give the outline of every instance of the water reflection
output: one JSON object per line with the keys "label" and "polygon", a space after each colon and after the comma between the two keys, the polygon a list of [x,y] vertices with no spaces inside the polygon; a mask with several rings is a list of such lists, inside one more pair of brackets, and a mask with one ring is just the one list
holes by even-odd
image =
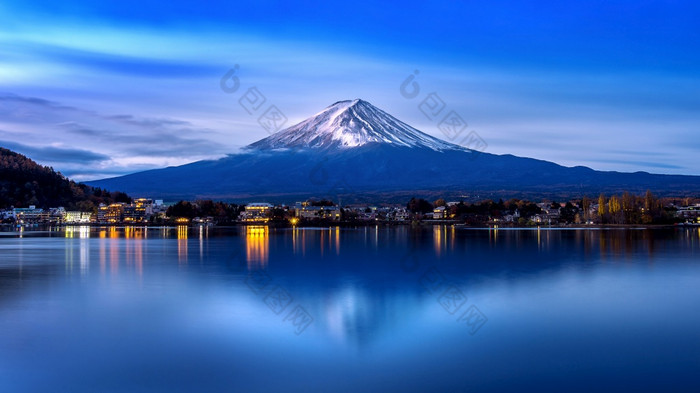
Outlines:
{"label": "water reflection", "polygon": [[188,264],[188,233],[189,227],[182,225],[177,227],[177,242],[178,260],[179,264]]}
{"label": "water reflection", "polygon": [[245,245],[246,247],[246,259],[249,269],[258,269],[267,267],[269,255],[269,228],[266,226],[247,226],[246,231]]}
{"label": "water reflection", "polygon": [[209,237],[209,232],[210,226],[203,225],[198,227],[199,253],[200,258],[200,262],[203,262],[205,257],[207,241]]}
{"label": "water reflection", "polygon": [[[22,238],[0,238],[0,313],[4,313],[0,364],[38,364],[33,373],[55,373],[56,380],[75,375],[60,368],[75,351],[87,360],[79,366],[96,375],[106,375],[100,358],[119,369],[118,383],[127,383],[145,375],[173,375],[199,361],[207,377],[195,383],[205,391],[225,391],[257,371],[256,378],[271,384],[261,391],[282,391],[275,378],[265,378],[270,363],[283,370],[279,375],[299,375],[297,387],[320,375],[336,378],[348,370],[348,391],[385,391],[384,375],[393,375],[398,364],[410,378],[402,391],[464,391],[465,381],[490,383],[532,382],[533,375],[545,381],[556,381],[549,368],[589,381],[591,376],[576,374],[582,363],[590,370],[602,362],[602,371],[593,374],[610,378],[610,368],[632,382],[656,367],[673,366],[672,375],[690,378],[697,342],[698,314],[690,311],[700,293],[699,279],[700,229],[639,230],[461,229],[449,226],[287,229],[253,226],[237,228],[72,228],[36,237],[25,232]],[[427,270],[435,269],[490,317],[488,324],[473,337],[457,321],[460,312],[449,313],[439,301],[442,292],[430,292],[423,283]],[[301,336],[294,335],[285,317],[293,306],[302,305],[315,320]],[[291,296],[290,306],[278,313],[269,296],[277,287]],[[251,272],[261,273],[271,282],[253,289],[249,280]],[[441,389],[421,384],[423,378],[442,381]],[[25,348],[27,342],[42,348],[41,358]],[[356,375],[374,375],[361,381],[371,387],[353,385]],[[188,253],[198,251],[200,263],[188,262]],[[241,265],[232,270],[231,255],[240,256]],[[640,356],[647,347],[654,347],[654,356]],[[600,357],[600,347],[613,359],[608,362]],[[134,391],[139,389],[112,389],[108,386],[100,391]],[[409,256],[416,268],[400,264]],[[187,353],[186,363],[172,363]],[[543,354],[533,363],[532,353]],[[237,391],[257,391],[243,386]],[[162,390],[177,391],[177,385]],[[304,362],[290,362],[296,356]]]}
{"label": "water reflection", "polygon": [[69,226],[64,229],[64,236],[67,238],[73,238],[77,237],[83,239],[90,238],[91,231],[91,227],[87,226],[81,226],[77,227]]}
{"label": "water reflection", "polygon": [[110,275],[117,276],[120,264],[124,264],[129,270],[133,270],[138,276],[142,276],[143,272],[145,247],[148,236],[148,229],[144,227],[112,227],[92,228],[88,226],[66,227],[63,232],[64,239],[77,239],[77,243],[73,242],[66,243],[65,250],[65,266],[67,272],[72,272],[77,263],[81,276],[85,276],[89,273],[92,255],[91,250],[91,237],[97,237],[97,254],[94,259],[99,265],[99,271],[102,276],[106,275],[109,254]]}
{"label": "water reflection", "polygon": [[444,226],[440,225],[437,225],[433,227],[433,239],[435,254],[438,258],[440,256],[444,244],[443,241],[443,230]]}

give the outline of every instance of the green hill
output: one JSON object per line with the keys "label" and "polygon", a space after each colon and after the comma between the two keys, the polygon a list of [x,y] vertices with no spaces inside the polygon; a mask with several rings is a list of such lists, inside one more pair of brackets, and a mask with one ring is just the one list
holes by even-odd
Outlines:
{"label": "green hill", "polygon": [[99,203],[130,202],[129,196],[120,192],[111,192],[81,184],[76,183],[53,170],[53,168],[40,165],[25,156],[4,148],[0,147],[0,209],[12,207],[25,207],[32,205],[42,208],[57,207],[62,206],[70,210],[92,211]]}

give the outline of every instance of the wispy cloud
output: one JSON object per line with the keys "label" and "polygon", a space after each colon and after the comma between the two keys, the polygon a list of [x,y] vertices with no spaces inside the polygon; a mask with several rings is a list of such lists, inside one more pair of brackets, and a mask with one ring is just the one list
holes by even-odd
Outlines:
{"label": "wispy cloud", "polygon": [[650,160],[640,161],[629,160],[611,159],[595,159],[590,162],[619,164],[624,167],[633,166],[645,167],[658,169],[665,170],[674,170],[685,169],[685,167],[678,165],[670,164],[662,162],[648,161]]}
{"label": "wispy cloud", "polygon": [[217,133],[205,127],[199,127],[190,121],[164,117],[153,118],[136,116],[129,114],[105,114],[72,106],[64,105],[58,102],[41,98],[15,95],[2,95],[0,99],[0,123],[5,128],[0,131],[3,146],[22,153],[39,162],[53,166],[67,175],[72,175],[81,180],[90,180],[106,175],[112,176],[170,165],[177,165],[201,159],[220,157],[234,149],[211,139]]}
{"label": "wispy cloud", "polygon": [[168,60],[145,56],[132,56],[77,49],[63,46],[32,42],[21,42],[23,55],[31,57],[39,61],[83,69],[89,69],[93,71],[151,78],[195,77],[206,75],[210,75],[219,71],[214,65],[195,61],[185,61],[181,59]]}
{"label": "wispy cloud", "polygon": [[0,140],[0,146],[1,146],[25,155],[32,159],[42,162],[55,163],[60,164],[67,163],[90,164],[98,162],[110,160],[110,156],[86,150],[53,146],[30,146],[14,142]]}
{"label": "wispy cloud", "polygon": [[153,156],[176,157],[184,155],[191,156],[210,156],[226,154],[227,150],[221,146],[205,138],[198,137],[198,135],[207,134],[207,130],[199,129],[192,127],[181,127],[181,122],[169,120],[160,121],[153,119],[134,120],[132,125],[136,125],[136,129],[127,127],[107,129],[94,129],[87,125],[73,122],[59,124],[59,127],[70,133],[90,137],[94,143],[105,144],[112,146],[120,146],[122,151],[132,154]]}

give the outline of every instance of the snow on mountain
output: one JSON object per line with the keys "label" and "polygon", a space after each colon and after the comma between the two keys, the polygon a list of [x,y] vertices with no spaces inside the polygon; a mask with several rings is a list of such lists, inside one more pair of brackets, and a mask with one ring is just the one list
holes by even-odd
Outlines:
{"label": "snow on mountain", "polygon": [[264,150],[289,148],[344,149],[362,146],[371,143],[381,143],[404,147],[422,147],[437,151],[454,150],[464,151],[469,150],[460,146],[446,142],[426,134],[406,124],[366,101],[359,99],[337,102],[315,115],[299,123],[252,144],[247,149]]}

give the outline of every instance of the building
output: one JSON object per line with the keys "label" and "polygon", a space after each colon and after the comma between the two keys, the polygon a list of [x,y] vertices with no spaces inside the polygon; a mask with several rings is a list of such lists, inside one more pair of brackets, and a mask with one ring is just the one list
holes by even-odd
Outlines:
{"label": "building", "polygon": [[687,222],[696,222],[700,223],[700,204],[695,204],[697,205],[684,207],[679,207],[676,213],[677,217],[684,219]]}
{"label": "building", "polygon": [[167,210],[168,206],[165,205],[163,200],[155,200],[154,199],[152,207],[151,205],[152,213],[152,214],[157,215],[161,213],[165,213]]}
{"label": "building", "polygon": [[513,214],[511,214],[505,215],[503,218],[505,222],[517,223],[521,217],[518,209],[517,208]]}
{"label": "building", "polygon": [[88,212],[72,211],[64,211],[63,216],[63,222],[67,224],[86,224],[92,222],[92,214]]}
{"label": "building", "polygon": [[397,221],[404,221],[409,219],[410,217],[410,212],[403,208],[399,208],[401,209],[396,209],[394,212],[394,219]]}
{"label": "building", "polygon": [[50,214],[49,212],[42,209],[38,209],[33,205],[26,208],[14,208],[13,213],[17,222],[20,224],[37,223],[44,222],[48,221]]}
{"label": "building", "polygon": [[538,203],[537,205],[542,211],[542,213],[538,214],[533,217],[533,221],[537,223],[550,224],[559,222],[560,212],[560,208],[553,208],[551,203]]}
{"label": "building", "polygon": [[314,206],[304,205],[296,208],[296,217],[303,219],[328,219],[338,221],[341,219],[341,212],[339,207],[335,206]]}
{"label": "building", "polygon": [[102,204],[98,207],[97,220],[100,223],[119,223],[123,221],[124,217],[124,213],[126,204],[124,203],[113,203],[115,204],[106,205]]}
{"label": "building", "polygon": [[532,217],[532,221],[539,224],[545,224],[549,225],[558,223],[559,218],[559,214],[549,213],[543,213],[541,214],[537,214]]}
{"label": "building", "polygon": [[154,203],[152,199],[144,198],[139,198],[134,200],[132,204],[126,205],[124,207],[123,215],[122,219],[124,223],[143,223],[148,221],[154,212]]}
{"label": "building", "polygon": [[146,198],[139,198],[134,200],[132,204],[134,207],[134,215],[135,219],[139,222],[144,222],[153,215],[154,200]]}
{"label": "building", "polygon": [[136,206],[132,204],[128,205],[125,205],[123,210],[122,221],[125,223],[140,223],[144,221],[145,217],[139,210],[137,210]]}
{"label": "building", "polygon": [[2,220],[9,219],[13,219],[13,221],[16,217],[14,212],[14,208],[12,208],[8,210],[4,210],[0,211],[0,219],[4,219]]}
{"label": "building", "polygon": [[49,211],[49,218],[48,223],[53,225],[54,224],[60,224],[64,222],[65,222],[65,217],[66,211],[64,207],[59,207],[57,208],[50,208]]}
{"label": "building", "polygon": [[445,219],[446,217],[446,210],[445,206],[441,206],[436,208],[433,210],[433,219]]}
{"label": "building", "polygon": [[244,212],[241,213],[241,220],[247,222],[265,222],[269,221],[269,217],[273,207],[273,205],[266,203],[251,203],[246,206]]}

